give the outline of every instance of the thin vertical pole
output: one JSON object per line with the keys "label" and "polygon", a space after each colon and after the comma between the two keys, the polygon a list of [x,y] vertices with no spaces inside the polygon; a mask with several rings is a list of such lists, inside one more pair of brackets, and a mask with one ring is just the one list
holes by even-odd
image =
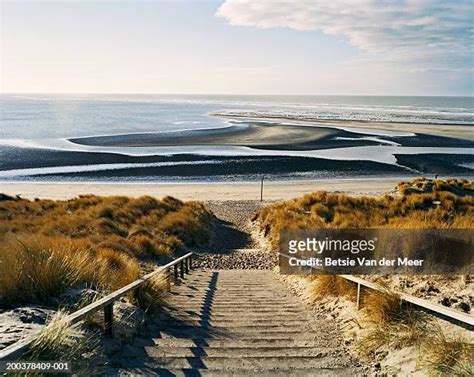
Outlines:
{"label": "thin vertical pole", "polygon": [[166,272],[167,291],[170,292],[171,292],[171,273],[170,269],[167,269]]}
{"label": "thin vertical pole", "polygon": [[357,300],[356,304],[357,306],[357,310],[359,310],[360,306],[360,293],[361,287],[360,283],[357,283]]}
{"label": "thin vertical pole", "polygon": [[261,183],[260,197],[260,201],[263,201],[263,189],[264,181],[264,177],[262,174]]}
{"label": "thin vertical pole", "polygon": [[177,284],[178,280],[178,265],[176,264],[172,267],[174,267],[174,283]]}
{"label": "thin vertical pole", "polygon": [[184,278],[184,263],[182,260],[180,263],[180,274],[181,278]]}

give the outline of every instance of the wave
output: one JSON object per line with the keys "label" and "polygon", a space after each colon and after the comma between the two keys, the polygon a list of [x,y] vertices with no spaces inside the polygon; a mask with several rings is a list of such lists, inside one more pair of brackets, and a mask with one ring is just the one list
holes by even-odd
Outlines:
{"label": "wave", "polygon": [[177,121],[172,124],[174,124],[178,125],[185,124],[198,124],[202,122],[196,121]]}
{"label": "wave", "polygon": [[71,94],[65,95],[5,94],[0,96],[0,100],[11,101],[49,101],[56,102],[67,101],[98,102],[116,103],[123,107],[123,103],[138,104],[153,104],[165,110],[164,115],[171,114],[177,117],[171,123],[176,125],[185,124],[198,124],[197,118],[182,120],[180,114],[192,107],[194,112],[202,114],[210,111],[225,114],[246,114],[254,116],[284,116],[318,120],[375,121],[446,124],[474,124],[474,108],[472,98],[464,97],[454,99],[450,97],[377,97],[319,96],[200,96],[184,95],[180,96],[162,95],[90,95]]}
{"label": "wave", "polygon": [[458,125],[474,125],[474,114],[464,115],[457,113],[450,113],[449,115],[437,116],[430,114],[421,112],[405,113],[398,113],[394,112],[390,113],[384,112],[376,113],[367,111],[363,113],[351,112],[344,112],[300,111],[299,112],[283,110],[276,111],[260,110],[256,111],[250,110],[223,110],[209,113],[214,116],[235,117],[262,118],[279,118],[310,121],[352,121],[375,122],[402,123],[425,124],[438,124],[443,125],[447,124]]}

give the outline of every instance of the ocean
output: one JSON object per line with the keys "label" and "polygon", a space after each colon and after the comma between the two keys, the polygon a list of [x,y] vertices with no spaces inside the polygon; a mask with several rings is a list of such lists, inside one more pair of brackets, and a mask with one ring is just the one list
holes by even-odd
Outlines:
{"label": "ocean", "polygon": [[[435,171],[450,171],[463,176],[471,176],[473,150],[470,144],[423,139],[420,144],[405,141],[416,139],[416,135],[384,130],[356,130],[345,126],[344,130],[357,134],[355,138],[345,138],[361,141],[364,137],[369,144],[313,150],[264,150],[242,146],[205,145],[160,147],[143,146],[112,147],[79,145],[71,142],[69,138],[148,133],[185,137],[198,131],[209,130],[218,133],[239,122],[241,116],[254,117],[287,118],[310,121],[318,126],[318,121],[400,122],[417,124],[417,129],[422,134],[424,125],[474,125],[474,103],[472,97],[403,97],[381,96],[242,96],[220,95],[133,95],[126,94],[104,95],[68,95],[2,94],[0,100],[0,180],[7,181],[39,180],[58,181],[141,181],[252,180],[265,173],[274,179],[325,178],[391,174],[407,175]],[[444,161],[426,171],[420,170],[420,161],[413,161],[415,155],[445,156]],[[240,117],[235,122],[215,114]],[[250,167],[258,161],[263,162],[261,170]],[[446,166],[456,166],[454,171]]]}

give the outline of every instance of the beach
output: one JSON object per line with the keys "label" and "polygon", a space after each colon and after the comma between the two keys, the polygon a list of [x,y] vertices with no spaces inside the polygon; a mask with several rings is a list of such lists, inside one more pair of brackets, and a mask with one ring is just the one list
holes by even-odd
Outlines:
{"label": "beach", "polygon": [[[379,98],[309,97],[305,98],[247,97],[184,97],[140,96],[124,97],[110,96],[77,98],[73,96],[20,98],[4,96],[1,103],[6,109],[3,119],[5,129],[0,138],[0,182],[35,182],[127,184],[188,184],[258,182],[265,176],[266,181],[302,181],[409,178],[415,176],[443,176],[469,178],[473,177],[474,151],[471,111],[465,98]],[[28,122],[22,121],[24,113],[33,114]],[[71,128],[65,119],[75,119],[76,125]]]}
{"label": "beach", "polygon": [[[81,195],[90,194],[106,196],[116,196],[114,195],[137,197],[147,195],[160,198],[168,195],[176,197],[182,200],[260,200],[260,182],[236,183],[191,183],[185,184],[171,183],[167,184],[163,183],[151,184],[103,183],[2,183],[0,185],[0,192],[9,195],[19,195],[24,198],[31,199],[67,199]],[[380,195],[394,189],[400,178],[385,178],[383,179],[358,179],[282,182],[264,182],[263,199],[272,201],[292,199],[308,193],[322,190],[360,195]]]}
{"label": "beach", "polygon": [[473,41],[474,1],[331,1],[281,0],[277,2],[241,0],[199,1],[33,1],[2,1],[2,67],[0,77],[0,375],[63,374],[99,376],[421,376],[474,376],[474,141]]}
{"label": "beach", "polygon": [[[201,130],[185,133],[134,133],[114,135],[102,135],[68,139],[73,143],[78,145],[98,147],[165,147],[188,146],[235,146],[255,148],[267,150],[306,151],[325,149],[377,145],[392,145],[426,147],[472,147],[474,139],[469,136],[470,126],[454,125],[445,125],[369,122],[338,122],[304,121],[293,118],[280,119],[264,118],[235,118],[223,117],[230,120],[230,126],[225,128]],[[235,122],[240,119],[239,123]]]}

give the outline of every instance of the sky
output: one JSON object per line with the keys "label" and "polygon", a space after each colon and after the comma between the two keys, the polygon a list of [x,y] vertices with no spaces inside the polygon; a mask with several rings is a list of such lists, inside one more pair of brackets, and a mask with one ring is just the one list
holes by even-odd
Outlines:
{"label": "sky", "polygon": [[143,93],[248,94],[447,95],[474,96],[473,45],[474,6],[472,0],[310,0],[132,1],[0,1],[1,24],[0,33],[0,92],[7,93]]}

